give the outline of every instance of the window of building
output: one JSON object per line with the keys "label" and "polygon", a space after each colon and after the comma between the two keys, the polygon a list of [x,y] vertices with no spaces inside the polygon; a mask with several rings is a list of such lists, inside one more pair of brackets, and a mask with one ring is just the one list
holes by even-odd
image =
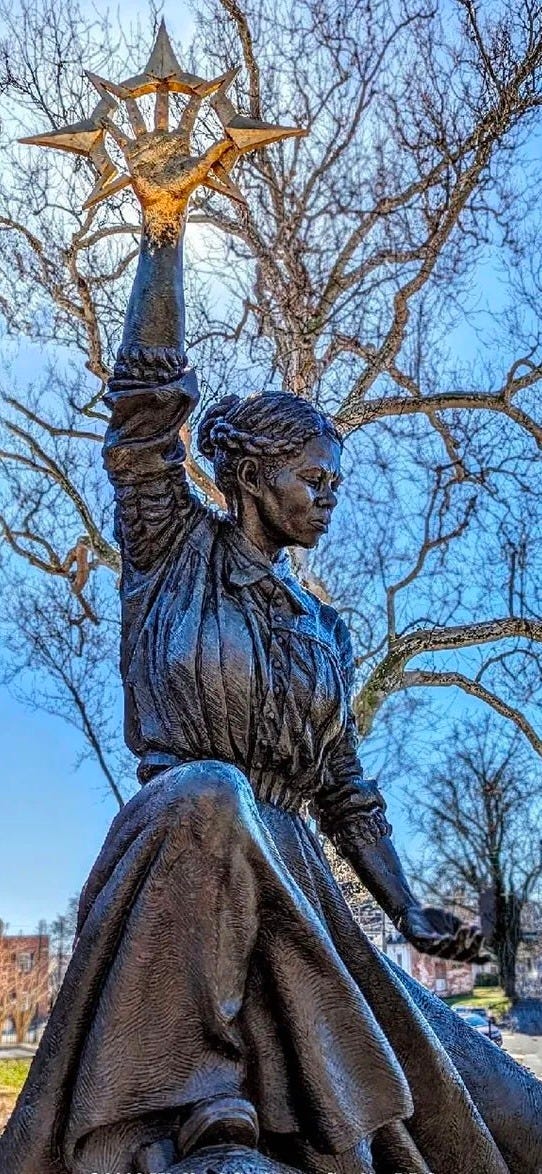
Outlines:
{"label": "window of building", "polygon": [[20,973],[29,973],[32,971],[34,964],[34,953],[30,951],[23,951],[18,956],[18,965]]}
{"label": "window of building", "polygon": [[446,963],[442,961],[437,961],[435,964],[435,988],[436,992],[441,994],[446,992],[447,986],[447,978]]}

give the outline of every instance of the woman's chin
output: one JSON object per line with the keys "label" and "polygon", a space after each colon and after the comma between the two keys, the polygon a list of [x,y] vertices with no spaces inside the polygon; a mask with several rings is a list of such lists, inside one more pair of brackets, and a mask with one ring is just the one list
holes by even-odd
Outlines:
{"label": "woman's chin", "polygon": [[296,541],[296,545],[298,545],[305,549],[314,549],[325,534],[326,534],[328,528],[326,525],[325,527],[311,528],[311,531],[306,533],[303,537],[299,537]]}

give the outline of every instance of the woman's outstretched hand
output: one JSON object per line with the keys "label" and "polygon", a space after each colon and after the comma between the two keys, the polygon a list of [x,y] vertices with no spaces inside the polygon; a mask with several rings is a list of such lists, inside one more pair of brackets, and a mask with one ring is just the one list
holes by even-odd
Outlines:
{"label": "woman's outstretched hand", "polygon": [[411,890],[390,837],[385,835],[375,843],[368,844],[353,836],[342,842],[342,850],[361,880],[400,932],[419,952],[455,961],[484,963],[490,959],[481,931],[476,927],[467,925],[450,912],[437,908],[422,906]]}
{"label": "woman's outstretched hand", "polygon": [[414,904],[406,909],[396,922],[397,927],[404,936],[419,952],[445,959],[469,963],[475,962],[479,964],[489,961],[490,956],[487,951],[482,933],[477,927],[467,925],[454,915],[446,910]]}

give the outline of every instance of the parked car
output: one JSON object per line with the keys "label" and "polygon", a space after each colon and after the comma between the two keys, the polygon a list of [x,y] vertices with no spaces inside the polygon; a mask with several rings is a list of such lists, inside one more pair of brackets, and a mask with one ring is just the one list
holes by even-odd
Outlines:
{"label": "parked car", "polygon": [[494,1019],[489,1013],[482,1009],[463,1006],[454,1008],[455,1012],[470,1026],[484,1035],[499,1047],[503,1047],[503,1039],[501,1031],[496,1024]]}

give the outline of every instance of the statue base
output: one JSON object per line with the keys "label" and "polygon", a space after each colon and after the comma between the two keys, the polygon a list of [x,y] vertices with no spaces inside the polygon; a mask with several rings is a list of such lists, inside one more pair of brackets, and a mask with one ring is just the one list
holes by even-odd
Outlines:
{"label": "statue base", "polygon": [[221,1145],[207,1148],[194,1153],[173,1166],[164,1174],[300,1174],[300,1171],[268,1158],[252,1149],[230,1145]]}

